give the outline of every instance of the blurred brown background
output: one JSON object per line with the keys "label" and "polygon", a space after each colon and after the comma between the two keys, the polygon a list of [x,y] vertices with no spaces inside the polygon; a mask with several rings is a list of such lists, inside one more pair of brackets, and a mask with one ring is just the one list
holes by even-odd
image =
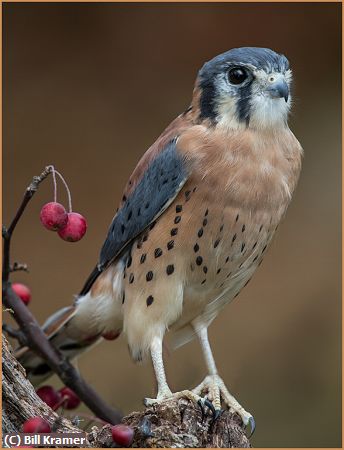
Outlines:
{"label": "blurred brown background", "polygon": [[[293,67],[295,86],[291,127],[305,149],[303,172],[291,206],[268,255],[254,279],[234,303],[225,309],[211,327],[210,335],[219,370],[231,391],[256,418],[257,430],[252,442],[254,446],[279,447],[337,447],[341,445],[340,298],[340,250],[341,76],[340,69],[341,5],[337,3],[183,4],[8,4],[3,4],[3,112],[4,222],[9,222],[30,179],[51,162],[63,173],[72,191],[74,208],[87,216],[89,227],[86,237],[77,244],[66,243],[39,225],[39,210],[44,203],[52,200],[52,181],[46,181],[30,205],[17,230],[13,245],[12,258],[29,264],[30,274],[16,274],[12,279],[25,282],[32,288],[33,298],[30,307],[41,322],[57,308],[70,303],[94,265],[126,180],[140,157],[168,123],[188,106],[196,73],[204,62],[219,53],[236,46],[266,46],[287,54]],[[115,342],[106,342],[80,359],[79,366],[84,375],[104,397],[127,413],[142,406],[142,397],[153,395],[155,389],[150,365],[134,366],[128,355],[125,341],[122,337]],[[167,358],[168,377],[174,391],[192,387],[204,378],[205,369],[198,343],[192,342]],[[60,186],[60,200],[65,202],[65,192]]]}

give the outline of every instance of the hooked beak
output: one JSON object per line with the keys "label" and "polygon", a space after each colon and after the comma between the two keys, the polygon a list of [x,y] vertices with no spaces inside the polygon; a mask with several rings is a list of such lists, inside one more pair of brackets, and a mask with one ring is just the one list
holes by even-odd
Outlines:
{"label": "hooked beak", "polygon": [[289,96],[289,89],[288,85],[284,79],[280,79],[269,85],[269,86],[266,90],[266,91],[270,96],[272,98],[284,98],[287,103]]}

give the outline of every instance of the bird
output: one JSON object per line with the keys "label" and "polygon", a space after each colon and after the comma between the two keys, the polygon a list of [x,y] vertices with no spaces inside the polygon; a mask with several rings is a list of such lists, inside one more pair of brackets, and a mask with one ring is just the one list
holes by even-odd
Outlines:
{"label": "bird", "polygon": [[[288,126],[288,118],[291,107],[292,72],[288,60],[284,55],[267,48],[253,47],[232,48],[212,58],[198,71],[190,106],[169,125],[141,158],[125,186],[120,204],[113,218],[96,264],[72,306],[62,308],[47,320],[43,328],[52,343],[71,359],[104,339],[113,339],[124,332],[133,361],[144,361],[150,354],[157,383],[157,397],[144,399],[146,406],[184,397],[201,405],[205,404],[218,414],[223,404],[241,417],[244,425],[254,426],[254,418],[230,393],[218,372],[208,337],[208,327],[227,304],[235,298],[248,283],[262,261],[278,226],[285,214],[300,176],[303,148]],[[163,355],[164,338],[169,333],[172,345],[178,347],[198,336],[208,371],[203,382],[193,389],[172,393],[165,374]],[[20,348],[17,353],[31,380],[38,384],[52,373],[50,367],[28,348]]]}

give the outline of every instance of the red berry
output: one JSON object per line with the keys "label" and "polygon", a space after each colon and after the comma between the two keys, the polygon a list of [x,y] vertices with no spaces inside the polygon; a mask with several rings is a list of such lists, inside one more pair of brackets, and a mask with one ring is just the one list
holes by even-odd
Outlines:
{"label": "red berry", "polygon": [[23,432],[26,433],[49,433],[51,430],[49,423],[40,417],[34,417],[24,422],[23,427]]}
{"label": "red berry", "polygon": [[67,213],[65,209],[61,204],[55,202],[51,202],[44,205],[41,210],[40,214],[40,218],[41,222],[45,228],[52,231],[56,231],[61,229],[66,226],[68,221],[68,217]]}
{"label": "red berry", "polygon": [[46,385],[47,386],[43,386],[36,390],[37,395],[49,406],[53,408],[60,402],[61,398],[61,397],[60,393],[55,390],[52,386]]}
{"label": "red berry", "polygon": [[59,392],[62,398],[62,404],[65,409],[74,409],[79,406],[81,402],[79,398],[75,393],[74,391],[67,387],[64,387],[59,390]]}
{"label": "red berry", "polygon": [[21,283],[13,283],[12,286],[13,291],[14,291],[19,298],[27,305],[28,305],[31,299],[31,292],[29,288],[25,285]]}
{"label": "red berry", "polygon": [[124,425],[120,424],[111,427],[112,435],[113,440],[118,444],[124,447],[129,447],[131,444],[133,440],[134,435],[134,431],[131,427]]}
{"label": "red berry", "polygon": [[86,219],[81,215],[72,211],[71,213],[68,213],[68,220],[67,224],[63,228],[58,231],[58,235],[64,240],[71,242],[75,242],[80,240],[84,235],[86,233],[87,225]]}
{"label": "red berry", "polygon": [[102,334],[102,337],[106,340],[115,340],[118,336],[119,338],[120,333],[119,331],[109,331]]}

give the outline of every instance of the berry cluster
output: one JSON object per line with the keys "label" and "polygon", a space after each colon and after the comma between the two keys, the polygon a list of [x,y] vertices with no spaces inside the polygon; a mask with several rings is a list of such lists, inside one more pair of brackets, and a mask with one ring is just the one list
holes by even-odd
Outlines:
{"label": "berry cluster", "polygon": [[36,390],[37,395],[50,407],[54,410],[58,409],[60,407],[69,410],[77,408],[81,402],[78,396],[68,387],[64,387],[57,391],[56,389],[49,385],[46,385],[41,387]]}
{"label": "berry cluster", "polygon": [[[58,390],[49,385],[45,385],[36,390],[37,395],[51,408],[55,411],[59,408],[70,410],[77,408],[81,402],[78,396],[68,387],[64,387]],[[132,443],[134,435],[134,429],[126,425],[120,424],[111,427],[112,439],[118,446],[125,447],[129,447]],[[47,433],[51,432],[51,426],[46,420],[38,416],[28,419],[23,425],[23,433]]]}
{"label": "berry cluster", "polygon": [[[72,211],[71,193],[65,180],[61,174],[53,166],[49,166],[53,177],[54,193],[54,201],[48,203],[43,206],[40,213],[40,221],[46,229],[57,232],[62,239],[69,242],[75,242],[80,240],[85,235],[87,228],[87,223],[85,218],[80,214]],[[67,212],[63,205],[57,202],[57,187],[56,174],[61,179],[67,191],[69,207],[69,212]],[[13,283],[12,288],[19,298],[27,305],[28,305],[31,300],[31,293],[29,288],[25,285],[21,283]]]}
{"label": "berry cluster", "polygon": [[[52,166],[50,166],[53,175],[54,191],[54,201],[46,204],[41,208],[40,217],[41,222],[45,228],[51,231],[57,231],[59,236],[64,240],[70,242],[75,242],[80,240],[84,235],[86,233],[87,225],[86,219],[80,214],[72,211],[72,204],[70,191],[66,182],[60,173]],[[69,212],[67,212],[63,205],[57,202],[57,188],[56,175],[58,175],[62,181],[66,189],[68,197],[69,207]]]}

